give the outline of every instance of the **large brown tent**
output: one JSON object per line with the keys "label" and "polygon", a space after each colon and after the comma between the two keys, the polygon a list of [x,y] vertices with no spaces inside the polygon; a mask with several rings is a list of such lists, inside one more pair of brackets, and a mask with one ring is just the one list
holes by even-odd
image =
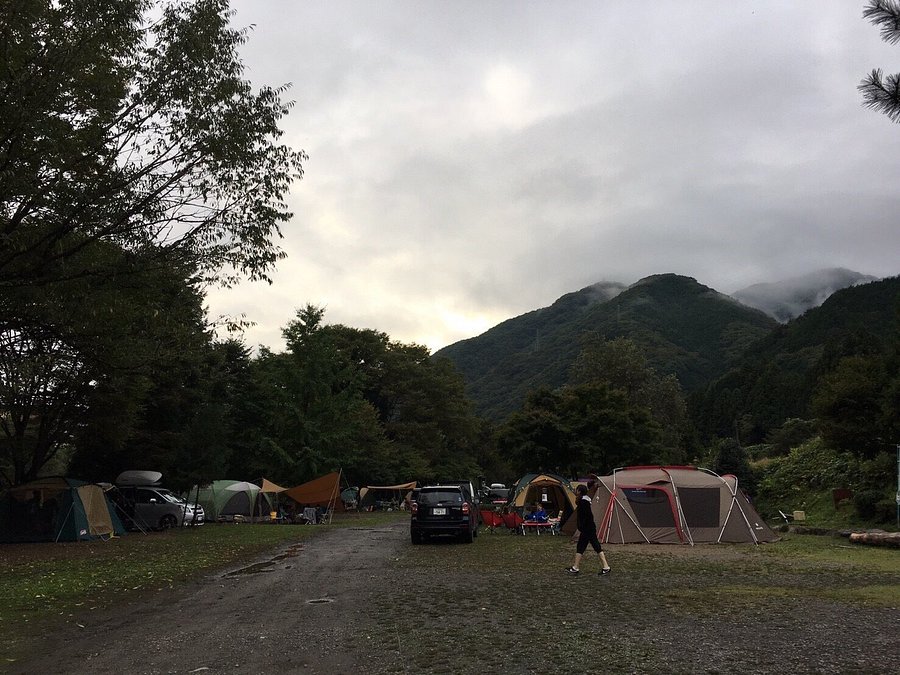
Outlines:
{"label": "large brown tent", "polygon": [[595,521],[599,524],[598,537],[605,543],[731,543],[748,542],[757,543],[777,540],[777,536],[759,515],[739,488],[736,477],[730,475],[720,476],[709,470],[688,466],[641,466],[617,469],[612,475],[601,477],[592,504]]}
{"label": "large brown tent", "polygon": [[322,506],[330,510],[341,512],[345,511],[340,495],[340,472],[332,472],[298,486],[284,490],[280,494],[288,496],[299,504],[307,506]]}

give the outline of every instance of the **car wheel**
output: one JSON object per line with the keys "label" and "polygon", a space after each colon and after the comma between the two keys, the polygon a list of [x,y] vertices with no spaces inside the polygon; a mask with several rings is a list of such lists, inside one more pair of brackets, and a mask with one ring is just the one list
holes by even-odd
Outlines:
{"label": "car wheel", "polygon": [[463,534],[462,538],[464,543],[472,543],[474,539],[473,529],[468,529]]}
{"label": "car wheel", "polygon": [[160,518],[159,525],[160,529],[164,530],[173,528],[177,526],[177,520],[175,516],[171,514],[166,514]]}
{"label": "car wheel", "polygon": [[421,533],[415,531],[411,531],[411,540],[412,544],[416,545],[422,543],[422,537]]}

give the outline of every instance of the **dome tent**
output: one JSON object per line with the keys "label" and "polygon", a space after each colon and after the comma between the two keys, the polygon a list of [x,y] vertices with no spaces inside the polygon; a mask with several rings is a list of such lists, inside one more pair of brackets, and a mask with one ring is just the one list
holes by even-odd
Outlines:
{"label": "dome tent", "polygon": [[730,475],[720,476],[709,470],[688,466],[637,466],[617,469],[612,475],[601,477],[592,502],[592,507],[600,541],[606,543],[757,543],[777,540],[777,536],[758,514],[738,486],[737,477]]}
{"label": "dome tent", "polygon": [[229,480],[215,480],[211,484],[198,488],[192,488],[191,493],[197,495],[197,500],[203,507],[206,521],[227,520],[232,519],[237,515],[247,517],[264,516],[267,520],[272,509],[270,497],[257,485],[243,481]]}
{"label": "dome tent", "polygon": [[549,511],[558,511],[560,516],[560,530],[568,535],[576,530],[576,519],[569,517],[574,513],[576,506],[576,497],[570,482],[566,479],[556,474],[544,473],[538,474],[533,473],[522,476],[511,491],[508,506],[512,508],[523,508],[531,504],[539,502],[545,505]]}
{"label": "dome tent", "polygon": [[16,542],[75,541],[90,540],[124,534],[125,530],[101,486],[66,477],[45,477],[9,489],[0,500],[0,542],[9,543]]}

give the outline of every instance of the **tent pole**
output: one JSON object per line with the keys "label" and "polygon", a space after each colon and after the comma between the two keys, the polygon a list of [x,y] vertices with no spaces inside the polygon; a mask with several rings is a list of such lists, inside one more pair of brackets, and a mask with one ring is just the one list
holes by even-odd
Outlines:
{"label": "tent pole", "polygon": [[[688,541],[692,547],[694,544],[692,536],[681,506],[677,486],[673,477],[665,467],[660,467],[661,470],[668,476],[675,500],[678,520],[682,530],[687,533]],[[680,528],[676,527],[676,532]]]}
{"label": "tent pole", "polygon": [[332,521],[334,509],[336,504],[335,496],[337,495],[339,497],[340,493],[340,489],[342,472],[342,466],[339,469],[339,478],[335,486],[334,490],[332,494],[332,499],[330,503],[328,524],[330,525]]}
{"label": "tent pole", "polygon": [[[60,525],[55,538],[54,543],[58,543],[59,537],[64,526],[68,520],[71,513],[74,508],[74,496],[73,494],[72,502],[66,516],[60,524]],[[72,490],[72,488],[69,489]]]}
{"label": "tent pole", "polygon": [[741,506],[737,501],[736,495],[738,488],[738,480],[735,475],[735,488],[733,493],[733,499],[735,503],[736,503],[747,528],[753,538],[755,544],[758,545],[759,541],[743,510]]}
{"label": "tent pole", "polygon": [[682,525],[683,530],[687,535],[688,541],[692,547],[694,545],[693,538],[682,509],[677,488],[673,480],[672,484],[676,505],[678,517]]}

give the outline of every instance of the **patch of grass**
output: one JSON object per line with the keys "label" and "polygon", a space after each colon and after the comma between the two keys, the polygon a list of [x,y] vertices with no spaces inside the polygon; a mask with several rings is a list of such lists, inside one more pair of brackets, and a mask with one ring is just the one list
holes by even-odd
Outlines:
{"label": "patch of grass", "polygon": [[[771,545],[647,546],[608,546],[607,551],[613,574],[598,578],[599,562],[591,552],[583,559],[581,576],[569,577],[563,570],[571,563],[574,547],[567,537],[525,537],[484,533],[471,545],[444,542],[405,547],[384,593],[376,599],[377,625],[373,626],[368,651],[378,672],[418,671],[463,673],[498,672],[773,672],[792,668],[774,644],[782,635],[803,645],[795,652],[810,660],[796,665],[800,670],[826,668],[875,670],[889,656],[873,654],[868,665],[852,661],[854,655],[841,649],[845,633],[861,641],[869,640],[869,619],[887,627],[900,609],[900,558],[896,551],[851,546],[838,538],[796,535]],[[882,644],[897,644],[897,635],[881,635]]]}

